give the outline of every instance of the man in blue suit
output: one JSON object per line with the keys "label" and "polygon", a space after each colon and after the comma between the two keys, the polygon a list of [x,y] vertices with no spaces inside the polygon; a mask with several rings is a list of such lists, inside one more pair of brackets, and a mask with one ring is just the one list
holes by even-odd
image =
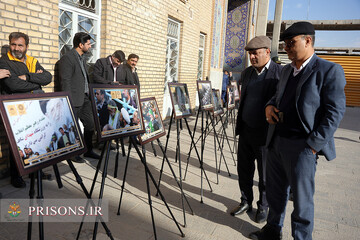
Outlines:
{"label": "man in blue suit", "polygon": [[314,204],[313,197],[315,190],[315,184],[314,180],[318,155],[324,155],[327,160],[331,160],[335,158],[334,134],[345,112],[345,97],[344,88],[346,83],[343,69],[340,65],[318,58],[314,52],[315,31],[313,25],[307,22],[296,22],[283,32],[279,38],[285,42],[285,50],[292,63],[285,66],[282,70],[276,94],[268,103],[265,110],[266,119],[270,124],[267,137],[268,155],[266,169],[266,191],[269,208],[267,223],[261,230],[250,234],[251,239],[265,239],[269,240],[282,238],[282,229],[290,187],[293,193],[294,210],[291,215],[292,237],[297,240],[311,240],[314,222]]}

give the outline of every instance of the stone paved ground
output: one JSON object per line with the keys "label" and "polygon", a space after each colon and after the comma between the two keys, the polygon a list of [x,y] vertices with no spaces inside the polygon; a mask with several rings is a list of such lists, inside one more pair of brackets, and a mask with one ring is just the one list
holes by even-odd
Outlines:
{"label": "stone paved ground", "polygon": [[[232,217],[229,213],[232,208],[237,205],[240,197],[237,181],[236,170],[228,147],[225,145],[224,152],[231,176],[226,173],[223,161],[218,185],[216,182],[213,134],[206,139],[204,155],[204,167],[211,184],[213,191],[209,192],[209,187],[205,181],[203,203],[200,203],[200,192],[201,174],[198,161],[194,153],[191,157],[186,179],[183,183],[183,187],[195,215],[191,215],[188,206],[186,206],[186,227],[180,227],[186,236],[182,239],[177,228],[160,198],[155,196],[155,188],[151,184],[151,189],[157,233],[158,239],[225,240],[246,239],[249,233],[264,226],[254,222],[255,211],[238,217]],[[359,239],[360,231],[360,139],[360,108],[348,108],[344,119],[335,135],[337,150],[337,159],[329,162],[320,157],[317,169],[316,178],[315,211],[315,226],[313,238],[319,240]],[[113,177],[115,152],[112,150],[108,169],[109,173],[105,184],[104,198],[108,199],[110,204],[110,220],[107,224],[115,239],[154,239],[147,197],[144,169],[135,151],[131,151],[131,156],[120,216],[116,214],[118,205],[123,173],[126,159],[120,156],[119,175],[117,179]],[[84,198],[83,194],[66,162],[59,164],[64,188],[58,189],[55,181],[44,181],[44,198]],[[179,191],[167,165],[162,180],[161,190],[177,220],[183,225],[184,222]],[[45,223],[45,239],[75,239],[79,223]],[[26,239],[27,223],[2,223],[0,225],[0,239]],[[4,198],[27,198],[29,189],[14,189],[9,184],[9,179],[0,180],[0,191]],[[97,162],[91,160],[84,163],[75,165],[89,190]],[[147,156],[148,165],[155,178],[158,179],[162,159],[159,147],[155,144],[158,157],[153,155],[150,145],[146,147],[148,151]],[[181,155],[182,167],[184,175],[186,156],[191,142],[185,128],[181,133]],[[178,176],[178,164],[174,162],[176,141],[176,133],[173,127],[170,136],[169,147],[167,153],[174,169]],[[293,202],[289,202],[285,221],[284,234],[284,239],[291,239],[290,216]],[[80,239],[92,239],[93,224],[85,223]],[[109,239],[100,225],[96,239]],[[38,240],[38,228],[35,223],[32,238]],[[97,182],[94,194],[98,197],[101,178]],[[196,118],[189,118],[192,127]],[[166,137],[162,137],[161,140],[165,145]],[[227,132],[231,135],[232,129],[228,128]],[[259,195],[255,188],[255,199]],[[30,180],[25,177],[28,187]],[[257,186],[257,174],[254,181]],[[52,173],[52,168],[45,170]],[[196,136],[201,135],[198,129]]]}

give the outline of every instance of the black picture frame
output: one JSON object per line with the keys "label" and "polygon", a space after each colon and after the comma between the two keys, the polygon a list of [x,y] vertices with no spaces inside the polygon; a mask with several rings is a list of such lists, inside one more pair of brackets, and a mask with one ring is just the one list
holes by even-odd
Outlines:
{"label": "black picture frame", "polygon": [[237,81],[231,81],[230,83],[233,87],[234,85],[234,91],[235,101],[239,101],[240,99],[240,91],[238,86]]}
{"label": "black picture frame", "polygon": [[198,79],[197,84],[197,88],[199,96],[199,103],[201,108],[205,110],[212,110],[214,109],[214,105],[213,101],[212,92],[211,81],[199,81]]}
{"label": "black picture frame", "polygon": [[235,107],[235,101],[234,86],[230,85],[228,86],[227,87],[227,109],[234,109]]}
{"label": "black picture frame", "polygon": [[[141,108],[139,91],[139,87],[134,85],[121,85],[89,84],[89,89],[95,125],[97,132],[97,138],[99,142],[107,140],[118,139],[116,138],[128,136],[137,135],[145,132]],[[105,101],[101,103],[99,99],[102,95]]]}
{"label": "black picture frame", "polygon": [[187,85],[182,83],[168,83],[169,90],[175,119],[178,119],[187,117],[192,115],[191,110],[189,95],[187,87]]}
{"label": "black picture frame", "polygon": [[141,145],[143,145],[147,143],[155,140],[165,135],[166,134],[162,119],[160,113],[155,97],[151,97],[149,98],[145,98],[140,100],[144,125],[145,129],[145,133],[138,135],[139,141]]}
{"label": "black picture frame", "polygon": [[212,94],[214,105],[213,111],[214,117],[216,117],[224,113],[223,105],[220,92],[219,89],[212,89]]}
{"label": "black picture frame", "polygon": [[61,161],[86,152],[84,141],[75,116],[69,95],[64,92],[52,92],[54,93],[5,95],[0,96],[0,108],[1,116],[19,174],[23,176],[57,163]]}

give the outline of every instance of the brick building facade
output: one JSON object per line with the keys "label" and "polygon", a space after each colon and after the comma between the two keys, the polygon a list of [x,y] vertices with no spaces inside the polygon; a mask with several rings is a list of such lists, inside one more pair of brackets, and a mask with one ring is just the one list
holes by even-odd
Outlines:
{"label": "brick building facade", "polygon": [[[0,0],[0,43],[2,47],[8,45],[8,34],[14,31],[21,31],[30,35],[30,41],[28,54],[37,58],[44,68],[53,73],[55,63],[66,51],[72,47],[72,36],[79,31],[85,31],[91,34],[94,41],[89,63],[94,63],[98,58],[107,56],[120,48],[127,55],[134,53],[140,56],[137,67],[141,85],[141,98],[155,96],[160,108],[168,108],[166,95],[164,98],[165,82],[177,81],[188,85],[192,108],[195,108],[196,98],[196,79],[204,79],[208,76],[218,89],[221,84],[225,28],[228,0],[222,0],[59,0]],[[0,136],[1,157],[0,164],[6,162],[9,151],[3,130]],[[43,89],[47,92],[52,92],[54,87],[53,82]],[[211,59],[216,53],[217,59]],[[171,112],[165,109],[163,113]],[[0,178],[1,170],[5,167],[0,167]],[[217,42],[213,41],[216,37]]]}

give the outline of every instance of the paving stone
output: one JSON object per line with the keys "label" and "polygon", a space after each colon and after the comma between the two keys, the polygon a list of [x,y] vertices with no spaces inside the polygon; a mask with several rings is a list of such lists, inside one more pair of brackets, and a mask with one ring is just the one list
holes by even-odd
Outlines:
{"label": "paving stone", "polygon": [[[206,140],[204,155],[204,167],[213,189],[212,193],[204,177],[203,180],[203,203],[200,203],[201,173],[198,160],[194,150],[191,155],[186,179],[183,183],[183,189],[195,214],[191,215],[189,207],[185,204],[186,227],[180,226],[185,235],[183,239],[160,197],[155,196],[156,190],[154,185],[150,183],[151,194],[157,238],[167,240],[177,239],[206,240],[224,240],[247,239],[248,234],[265,226],[254,222],[256,207],[255,202],[253,212],[234,217],[229,214],[232,208],[239,204],[240,198],[240,193],[237,180],[237,172],[228,146],[224,144],[224,154],[231,174],[229,178],[223,159],[221,165],[221,171],[218,176],[219,180],[217,185],[216,166],[212,134]],[[360,108],[348,108],[343,121],[335,134],[335,139],[338,158],[328,163],[322,156],[319,160],[316,173],[315,216],[313,239],[320,240],[358,239],[360,234],[360,164],[360,123]],[[144,168],[133,148],[130,156],[129,165],[121,209],[121,216],[117,215],[120,194],[126,159],[120,155],[118,170],[118,177],[114,178],[116,151],[111,152],[104,192],[104,196],[109,202],[109,216],[110,220],[107,224],[115,240],[140,240],[155,239],[150,214]],[[75,179],[66,162],[58,163],[64,187],[59,190],[55,181],[43,181],[44,198],[84,198],[85,196]],[[180,224],[184,223],[180,191],[167,165],[165,165],[160,188],[175,218]],[[45,239],[75,239],[80,223],[45,223]],[[26,239],[27,229],[27,223],[20,223],[14,224],[1,222],[0,227],[0,239],[22,240]],[[74,163],[87,189],[90,189],[98,161],[90,159],[82,164]],[[29,180],[26,176],[27,188],[23,189],[15,189],[9,185],[9,179],[0,180],[0,191],[4,198],[28,198]],[[146,158],[150,170],[157,182],[160,172],[162,156],[159,146],[155,143],[157,154],[156,158],[150,145],[146,146],[147,153]],[[182,175],[184,178],[187,156],[191,142],[184,124],[181,134],[181,155]],[[176,134],[174,126],[171,131],[167,154],[175,173],[179,177],[179,161],[175,163],[176,139]],[[292,240],[291,233],[290,216],[294,205],[289,201],[287,208],[283,231],[283,240]],[[94,223],[84,223],[80,239],[92,239]],[[100,187],[102,167],[93,192],[93,197],[98,198]],[[109,239],[100,223],[96,239]],[[254,199],[258,199],[258,176],[255,172],[254,183]],[[36,240],[39,236],[37,223],[34,223],[32,238]],[[196,118],[190,117],[189,123],[192,130]],[[232,136],[232,129],[230,124],[227,133]],[[200,129],[197,127],[196,140],[200,135]],[[53,173],[52,168],[45,168],[46,172]],[[161,140],[164,146],[167,139],[164,136]],[[200,141],[197,146],[200,151]],[[219,150],[217,160],[219,165]]]}

